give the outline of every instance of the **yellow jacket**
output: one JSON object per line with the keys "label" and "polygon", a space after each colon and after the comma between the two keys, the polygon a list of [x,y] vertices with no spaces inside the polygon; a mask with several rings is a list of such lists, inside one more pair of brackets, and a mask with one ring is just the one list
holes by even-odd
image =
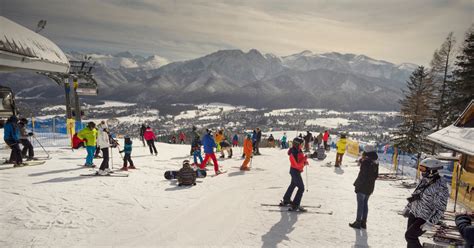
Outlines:
{"label": "yellow jacket", "polygon": [[87,146],[96,146],[97,135],[97,131],[95,128],[91,130],[91,129],[87,127],[79,131],[77,136],[81,139],[85,139],[88,141],[84,144]]}
{"label": "yellow jacket", "polygon": [[346,150],[347,142],[346,138],[343,138],[339,139],[339,140],[336,145],[337,147],[337,153],[344,154]]}

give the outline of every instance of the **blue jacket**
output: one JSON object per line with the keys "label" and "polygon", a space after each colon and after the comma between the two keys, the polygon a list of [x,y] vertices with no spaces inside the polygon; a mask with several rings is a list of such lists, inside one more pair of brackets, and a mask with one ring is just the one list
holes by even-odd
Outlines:
{"label": "blue jacket", "polygon": [[125,143],[124,146],[124,153],[127,154],[131,154],[132,150],[132,143],[129,144]]}
{"label": "blue jacket", "polygon": [[202,142],[204,149],[204,153],[209,154],[210,154],[214,153],[213,148],[217,146],[215,142],[213,137],[209,134],[207,134],[203,136]]}
{"label": "blue jacket", "polygon": [[4,139],[5,141],[14,142],[18,142],[20,137],[20,132],[19,127],[15,124],[11,122],[7,122],[4,126]]}

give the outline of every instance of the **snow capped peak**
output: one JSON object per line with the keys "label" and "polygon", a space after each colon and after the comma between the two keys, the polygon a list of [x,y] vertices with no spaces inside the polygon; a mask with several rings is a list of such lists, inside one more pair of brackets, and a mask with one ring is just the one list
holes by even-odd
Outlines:
{"label": "snow capped peak", "polygon": [[418,65],[411,63],[402,63],[398,65],[397,64],[397,68],[403,70],[414,71],[418,66]]}
{"label": "snow capped peak", "polygon": [[147,57],[145,60],[140,63],[140,67],[142,67],[145,69],[156,69],[160,67],[170,63],[167,59],[158,55],[154,55]]}
{"label": "snow capped peak", "polygon": [[115,57],[133,58],[134,56],[131,52],[127,51],[123,51],[125,52],[120,52],[113,55]]}
{"label": "snow capped peak", "polygon": [[312,52],[308,50],[305,50],[303,51],[297,55],[304,56],[310,56],[314,55],[313,52]]}

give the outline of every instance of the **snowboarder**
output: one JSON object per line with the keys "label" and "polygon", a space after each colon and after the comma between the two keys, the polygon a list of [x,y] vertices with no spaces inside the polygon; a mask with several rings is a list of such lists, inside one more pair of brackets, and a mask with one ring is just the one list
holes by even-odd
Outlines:
{"label": "snowboarder", "polygon": [[109,135],[105,122],[100,124],[97,127],[97,147],[100,147],[103,156],[102,157],[103,159],[98,172],[97,173],[97,174],[102,175],[106,175],[110,173],[109,164],[109,152],[110,142]]}
{"label": "snowboarder", "polygon": [[21,118],[19,123],[20,133],[20,142],[23,146],[23,148],[21,152],[23,158],[25,158],[26,156],[27,161],[35,159],[34,158],[34,153],[33,146],[28,138],[34,135],[33,134],[32,132],[27,132],[26,125],[27,127],[28,120],[25,118]]}
{"label": "snowboarder", "polygon": [[307,133],[304,137],[305,144],[304,145],[304,151],[306,152],[310,152],[310,144],[313,139],[312,133],[309,131],[307,131]]}
{"label": "snowboarder", "polygon": [[[302,152],[302,147],[304,140],[297,136],[293,141],[292,146],[288,151],[289,158],[291,166],[290,168],[291,182],[286,192],[283,197],[283,200],[280,204],[283,206],[290,205],[290,211],[307,211],[302,207],[300,205],[301,201],[304,191],[304,184],[301,175],[302,171],[303,173],[304,166],[308,165],[307,156]],[[298,189],[293,201],[291,201],[291,197],[293,192],[297,186]]]}
{"label": "snowboarder", "polygon": [[328,142],[330,135],[328,131],[329,130],[325,130],[323,137],[322,137],[324,144],[325,149],[327,150],[329,149]]}
{"label": "snowboarder", "polygon": [[94,154],[96,149],[97,142],[97,135],[96,124],[93,122],[89,122],[85,128],[80,131],[79,132],[77,136],[79,138],[85,141],[86,151],[87,149],[87,154],[85,166],[90,167],[96,167],[93,163]]}
{"label": "snowboarder", "polygon": [[340,167],[342,163],[343,157],[344,153],[345,154],[347,143],[346,136],[347,135],[343,133],[340,138],[336,145],[337,149],[335,165],[335,167]]}
{"label": "snowboarder", "polygon": [[142,124],[140,128],[140,139],[142,142],[144,147],[146,146],[145,142],[144,135],[146,128],[145,124]]}
{"label": "snowboarder", "polygon": [[268,139],[268,145],[270,148],[274,148],[275,146],[275,140],[272,134],[271,133]]}
{"label": "snowboarder", "polygon": [[144,134],[144,138],[146,141],[150,151],[151,155],[155,154],[156,157],[158,153],[154,143],[156,139],[156,137],[153,131],[150,126],[147,126],[145,131]]}
{"label": "snowboarder", "polygon": [[256,132],[255,145],[254,149],[255,151],[255,155],[261,155],[261,153],[259,151],[259,146],[261,141],[262,133],[260,129],[261,128],[256,128]]}
{"label": "snowboarder", "polygon": [[239,144],[239,138],[237,134],[236,133],[233,137],[232,143],[233,141],[233,147],[237,147]]}
{"label": "snowboarder", "polygon": [[[128,169],[136,169],[133,162],[131,158],[132,146],[132,142],[129,136],[127,134],[124,138],[124,148],[122,151],[118,151],[121,153],[124,152],[125,154],[123,158],[123,167],[119,170],[128,171]],[[130,163],[130,166],[128,166],[128,163]]]}
{"label": "snowboarder", "polygon": [[202,143],[201,142],[200,137],[197,133],[194,137],[194,139],[192,142],[192,153],[195,165],[200,166],[200,164],[197,163],[197,159],[198,157],[202,165],[203,159],[201,155],[201,147]]}
{"label": "snowboarder", "polygon": [[358,176],[353,185],[355,186],[355,192],[357,196],[357,212],[356,221],[349,224],[349,226],[358,229],[362,228],[366,230],[366,226],[368,211],[368,200],[370,196],[373,192],[376,179],[378,176],[378,167],[379,165],[377,161],[378,157],[373,146],[371,145],[366,145],[364,148],[363,156],[360,162],[360,170]]}
{"label": "snowboarder", "polygon": [[221,155],[220,158],[225,158],[225,154],[224,151],[227,151],[228,155],[228,158],[232,158],[233,153],[231,144],[225,139],[220,142],[221,151]]}
{"label": "snowboarder", "polygon": [[286,132],[285,132],[282,137],[281,140],[281,148],[283,149],[287,149],[288,147]]}
{"label": "snowboarder", "polygon": [[196,185],[196,172],[192,169],[190,165],[189,160],[184,160],[183,163],[183,167],[178,171],[177,176],[178,182],[178,186],[185,186]]}
{"label": "snowboarder", "polygon": [[12,149],[10,157],[10,161],[14,163],[14,167],[22,166],[23,162],[21,152],[19,145],[20,141],[20,134],[17,117],[13,114],[7,121],[5,125],[4,126],[4,140],[11,149]]}
{"label": "snowboarder", "polygon": [[252,143],[251,134],[247,134],[247,136],[245,140],[244,139],[243,150],[245,155],[245,159],[242,164],[240,168],[240,170],[248,170],[250,169],[248,165],[251,159],[253,149],[252,147]]}
{"label": "snowboarder", "polygon": [[438,224],[446,209],[449,196],[449,192],[446,183],[439,174],[438,170],[443,168],[443,164],[438,159],[428,158],[420,162],[419,169],[423,175],[422,179],[412,194],[407,200],[409,202],[405,208],[403,215],[408,218],[407,230],[405,234],[405,238],[407,242],[407,247],[422,247],[419,241],[419,237],[427,230],[431,229],[434,225]]}
{"label": "snowboarder", "polygon": [[214,147],[218,147],[217,146],[212,136],[212,131],[208,129],[207,129],[205,134],[202,140],[202,143],[204,147],[205,158],[204,159],[200,166],[201,170],[204,170],[207,163],[209,159],[212,159],[214,166],[215,174],[217,175],[223,173],[219,170],[219,166],[216,157],[214,153]]}
{"label": "snowboarder", "polygon": [[474,226],[472,225],[472,221],[471,217],[467,214],[461,214],[456,216],[455,221],[457,227],[459,231],[459,232],[466,242],[465,246],[463,247],[473,247],[474,245]]}
{"label": "snowboarder", "polygon": [[184,132],[181,131],[179,135],[180,144],[184,144],[186,139],[186,134],[185,136]]}

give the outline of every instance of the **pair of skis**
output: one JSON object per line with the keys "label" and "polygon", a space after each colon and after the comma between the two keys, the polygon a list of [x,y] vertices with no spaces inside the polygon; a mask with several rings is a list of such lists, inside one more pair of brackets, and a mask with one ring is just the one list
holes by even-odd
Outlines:
{"label": "pair of skis", "polygon": [[301,207],[305,208],[307,210],[305,211],[291,210],[291,208],[287,209],[285,208],[290,207],[289,205],[271,204],[262,203],[261,206],[266,207],[278,207],[281,209],[265,209],[266,211],[273,212],[289,212],[304,213],[321,214],[328,215],[332,215],[334,211],[326,211],[319,210],[317,209],[321,208],[321,204],[309,206],[311,205],[302,205]]}

